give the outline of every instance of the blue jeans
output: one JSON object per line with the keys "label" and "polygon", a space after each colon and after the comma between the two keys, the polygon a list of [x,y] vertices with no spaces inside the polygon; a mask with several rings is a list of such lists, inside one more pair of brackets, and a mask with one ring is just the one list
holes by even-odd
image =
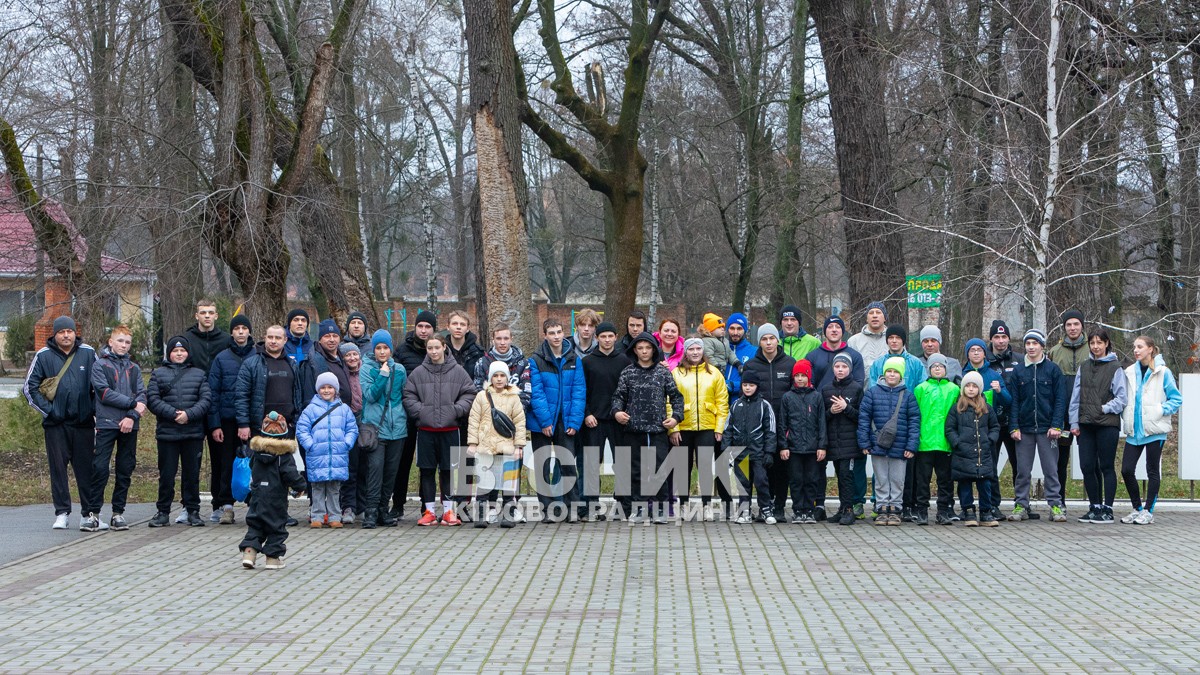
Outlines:
{"label": "blue jeans", "polygon": [[972,488],[977,486],[979,494],[979,510],[981,514],[993,508],[999,503],[991,501],[991,479],[964,479],[958,481],[958,493],[961,509],[973,508],[974,504]]}

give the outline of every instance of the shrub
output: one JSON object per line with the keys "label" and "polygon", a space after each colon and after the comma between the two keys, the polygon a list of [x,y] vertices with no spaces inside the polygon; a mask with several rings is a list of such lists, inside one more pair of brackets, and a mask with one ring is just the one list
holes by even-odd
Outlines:
{"label": "shrub", "polygon": [[12,318],[9,322],[3,354],[3,358],[19,366],[26,366],[26,353],[34,348],[34,330],[37,317],[31,313]]}

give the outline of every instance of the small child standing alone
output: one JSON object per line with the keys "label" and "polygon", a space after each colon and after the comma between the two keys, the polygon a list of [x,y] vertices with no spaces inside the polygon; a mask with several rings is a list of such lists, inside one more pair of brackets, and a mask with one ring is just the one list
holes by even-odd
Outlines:
{"label": "small child standing alone", "polygon": [[306,468],[311,491],[310,526],[314,528],[328,527],[337,529],[342,527],[342,511],[339,498],[342,482],[349,480],[349,462],[350,452],[357,440],[358,430],[352,407],[343,404],[339,396],[339,384],[334,373],[324,372],[316,378],[316,394],[300,416],[296,426],[297,439],[306,452]]}

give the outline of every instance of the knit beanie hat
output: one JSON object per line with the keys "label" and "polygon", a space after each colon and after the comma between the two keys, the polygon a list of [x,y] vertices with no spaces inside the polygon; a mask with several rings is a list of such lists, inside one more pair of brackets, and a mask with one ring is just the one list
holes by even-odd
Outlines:
{"label": "knit beanie hat", "polygon": [[792,374],[793,379],[798,373],[804,373],[808,379],[810,384],[812,383],[813,376],[811,363],[806,359],[800,359],[793,365]]}
{"label": "knit beanie hat", "polygon": [[797,306],[791,305],[786,305],[781,308],[779,315],[779,322],[782,323],[782,318],[795,318],[798,322],[802,323],[802,312]]}
{"label": "knit beanie hat", "polygon": [[831,324],[835,324],[839,325],[844,333],[845,331],[845,322],[840,316],[836,315],[831,315],[824,320],[823,327],[823,331],[828,328]]}
{"label": "knit beanie hat", "polygon": [[488,375],[489,381],[496,373],[503,373],[506,378],[510,376],[510,372],[506,363],[500,360],[496,360],[491,363],[489,367]]}
{"label": "knit beanie hat", "polygon": [[364,331],[368,324],[365,314],[356,311],[350,312],[347,318],[347,332],[349,328],[349,323],[356,319],[360,320],[364,325]]}
{"label": "knit beanie hat", "polygon": [[685,351],[693,346],[698,346],[703,347],[704,343],[700,338],[694,337],[688,337],[684,342],[684,349]]}
{"label": "knit beanie hat", "polygon": [[617,334],[618,332],[615,324],[609,321],[603,321],[597,326],[596,333],[597,336],[603,333],[607,332],[611,332]]}
{"label": "knit beanie hat", "polygon": [[838,352],[834,357],[831,365],[836,363],[843,362],[848,366],[852,368],[853,366],[853,359],[849,355],[844,352]]}
{"label": "knit beanie hat", "polygon": [[427,310],[423,310],[418,313],[414,322],[414,326],[421,323],[428,323],[433,329],[437,330],[437,316],[434,312]]}
{"label": "knit beanie hat", "polygon": [[969,371],[962,376],[961,383],[962,387],[964,387],[968,384],[975,384],[980,389],[981,393],[983,389],[983,379],[981,375],[978,371]]}
{"label": "knit beanie hat", "polygon": [[897,356],[893,356],[886,359],[884,363],[884,372],[891,370],[895,370],[903,377],[905,376],[906,368],[906,364],[903,358]]}
{"label": "knit beanie hat", "polygon": [[326,371],[317,376],[315,386],[315,390],[319,393],[320,388],[327,385],[332,386],[335,390],[340,392],[340,386],[336,376],[331,372]]}
{"label": "knit beanie hat", "polygon": [[385,329],[378,329],[373,334],[371,340],[371,347],[373,351],[377,345],[382,344],[388,345],[389,349],[393,349],[393,343],[391,333]]}
{"label": "knit beanie hat", "polygon": [[177,348],[183,348],[190,354],[190,344],[187,338],[178,335],[170,338],[167,342],[167,353],[169,357],[170,352]]}
{"label": "knit beanie hat", "polygon": [[306,321],[310,321],[307,311],[301,308],[295,308],[288,313],[287,317],[286,326],[289,327],[293,319],[297,317],[303,317]]}
{"label": "knit beanie hat", "polygon": [[344,356],[350,353],[360,353],[360,348],[355,342],[349,341],[341,343],[338,348],[339,355]]}
{"label": "knit beanie hat", "polygon": [[948,360],[943,354],[938,353],[929,356],[927,359],[927,368],[930,372],[935,365],[940,365],[943,369],[943,370],[948,372]]}
{"label": "knit beanie hat", "polygon": [[1046,342],[1046,338],[1043,332],[1036,329],[1030,329],[1025,334],[1023,338],[1023,342],[1030,340],[1035,340],[1045,347]]}
{"label": "knit beanie hat", "polygon": [[733,313],[728,318],[726,322],[727,326],[735,324],[740,325],[744,331],[748,331],[749,325],[747,317],[741,313]]}
{"label": "knit beanie hat", "polygon": [[879,309],[884,315],[885,321],[887,317],[887,312],[885,307],[882,302],[878,301],[873,301],[866,306],[864,314],[873,309]]}
{"label": "knit beanie hat", "polygon": [[901,338],[902,342],[907,342],[907,332],[904,326],[897,324],[893,324],[888,326],[885,332],[885,339],[893,336],[897,336]]}
{"label": "knit beanie hat", "polygon": [[706,313],[703,317],[701,325],[707,331],[711,333],[725,326],[725,322],[721,317],[714,313]]}
{"label": "knit beanie hat", "polygon": [[1064,326],[1069,319],[1078,319],[1082,325],[1085,321],[1083,313],[1076,309],[1070,309],[1061,314],[1061,322]]}
{"label": "knit beanie hat", "polygon": [[281,437],[288,435],[288,425],[285,417],[274,411],[270,411],[264,418],[261,424],[260,429],[264,436]]}
{"label": "knit beanie hat", "polygon": [[997,319],[992,322],[989,334],[989,339],[998,335],[1002,335],[1011,336],[1011,333],[1006,323],[1002,320]]}
{"label": "knit beanie hat", "polygon": [[922,342],[927,339],[935,339],[939,344],[942,343],[942,335],[940,329],[935,325],[927,325],[922,328],[920,332],[920,338]]}
{"label": "knit beanie hat", "polygon": [[229,327],[230,333],[236,326],[244,326],[252,332],[252,325],[247,315],[240,314],[230,318]]}
{"label": "knit beanie hat", "polygon": [[72,318],[64,315],[56,318],[53,322],[53,331],[55,335],[60,332],[66,330],[77,331],[76,324]]}
{"label": "knit beanie hat", "polygon": [[742,374],[741,381],[742,384],[751,384],[757,386],[761,385],[761,381],[757,371],[748,369]]}
{"label": "knit beanie hat", "polygon": [[984,350],[986,356],[987,345],[981,338],[973,338],[968,340],[965,346],[964,351],[965,358],[970,361],[969,353],[973,346],[977,346]]}
{"label": "knit beanie hat", "polygon": [[764,323],[758,330],[758,339],[761,343],[762,338],[767,335],[774,335],[778,340],[780,335],[779,331],[775,325],[771,323]]}
{"label": "knit beanie hat", "polygon": [[340,336],[340,330],[334,319],[327,319],[320,322],[318,329],[318,339],[327,334],[335,334]]}

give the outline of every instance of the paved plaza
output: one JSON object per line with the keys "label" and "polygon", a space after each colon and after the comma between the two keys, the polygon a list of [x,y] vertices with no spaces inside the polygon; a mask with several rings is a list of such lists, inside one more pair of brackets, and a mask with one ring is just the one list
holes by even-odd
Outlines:
{"label": "paved plaza", "polygon": [[[1025,522],[992,529],[932,526],[738,525],[723,523],[633,526],[621,522],[519,526],[513,529],[416,528],[411,517],[397,529],[293,530],[283,571],[242,570],[236,548],[244,529],[233,527],[134,529],[62,539],[65,544],[0,567],[0,672],[593,672],[602,673],[999,672],[1194,672],[1200,670],[1200,511],[1172,511],[1165,504],[1152,527]],[[305,519],[301,504],[293,503],[292,514]]]}

